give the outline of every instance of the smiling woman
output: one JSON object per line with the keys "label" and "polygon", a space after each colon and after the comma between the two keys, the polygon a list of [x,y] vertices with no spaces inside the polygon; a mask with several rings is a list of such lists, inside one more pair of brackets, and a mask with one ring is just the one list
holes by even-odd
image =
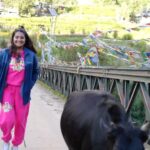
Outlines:
{"label": "smiling woman", "polygon": [[25,37],[23,33],[18,31],[17,33],[16,31],[15,37],[14,35],[13,41],[16,46],[18,49],[19,51],[21,48],[21,51],[25,43]]}
{"label": "smiling woman", "polygon": [[3,149],[1,150],[9,150],[10,141],[12,136],[11,137],[11,132],[14,127],[14,136],[12,140],[12,144],[13,146],[12,150],[18,150],[18,146],[23,142],[25,132],[29,109],[30,105],[30,94],[31,90],[37,79],[38,75],[38,67],[36,55],[35,56],[36,51],[30,38],[24,28],[17,28],[12,34],[11,40],[11,44],[10,48],[3,49],[0,53],[0,101],[1,105],[0,110],[0,129],[2,130],[3,134],[2,139],[4,143],[3,145]]}

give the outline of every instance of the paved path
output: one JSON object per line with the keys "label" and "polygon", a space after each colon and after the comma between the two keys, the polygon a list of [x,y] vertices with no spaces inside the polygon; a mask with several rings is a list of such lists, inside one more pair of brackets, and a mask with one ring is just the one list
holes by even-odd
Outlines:
{"label": "paved path", "polygon": [[[28,121],[26,134],[25,138],[26,144],[26,149],[23,144],[21,145],[20,150],[68,150],[61,134],[60,127],[60,118],[64,103],[65,102],[58,97],[53,94],[48,90],[44,87],[38,83],[37,83],[33,89],[32,92],[31,98],[32,98],[29,116]],[[0,150],[1,150],[2,144],[2,140],[0,140]]]}

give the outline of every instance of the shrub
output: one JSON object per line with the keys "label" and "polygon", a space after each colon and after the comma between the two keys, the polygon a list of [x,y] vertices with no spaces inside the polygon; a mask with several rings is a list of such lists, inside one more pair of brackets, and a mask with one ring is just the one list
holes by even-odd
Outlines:
{"label": "shrub", "polygon": [[122,38],[124,40],[132,40],[133,38],[134,37],[130,34],[124,34]]}
{"label": "shrub", "polygon": [[118,31],[114,31],[113,35],[114,39],[117,39],[118,37]]}
{"label": "shrub", "polygon": [[82,34],[85,35],[86,33],[85,29],[83,28],[82,30]]}
{"label": "shrub", "polygon": [[140,93],[138,91],[138,94],[131,108],[130,113],[132,120],[138,124],[138,125],[142,125],[145,119],[146,111],[145,113],[145,108],[143,102],[141,101],[142,97]]}
{"label": "shrub", "polygon": [[61,32],[61,31],[59,30],[57,31],[60,36]]}
{"label": "shrub", "polygon": [[7,47],[8,43],[9,42],[5,39],[1,39],[0,42],[0,47],[3,48]]}
{"label": "shrub", "polygon": [[73,34],[71,35],[75,34],[75,29],[73,28],[70,29],[70,34]]}
{"label": "shrub", "polygon": [[78,60],[79,58],[77,56],[77,52],[81,53],[82,55],[83,53],[83,57],[85,55],[88,49],[88,48],[83,47],[85,46],[77,46],[79,47],[75,47],[68,49],[60,48],[56,47],[52,47],[52,55],[59,59],[63,61],[69,62]]}
{"label": "shrub", "polygon": [[140,41],[135,45],[141,52],[145,52],[147,48],[147,45],[145,41]]}
{"label": "shrub", "polygon": [[136,17],[135,12],[131,12],[130,15],[130,19],[129,17],[130,21],[137,22],[137,21]]}
{"label": "shrub", "polygon": [[104,33],[103,38],[109,39],[110,38],[108,33],[106,33],[108,32]]}

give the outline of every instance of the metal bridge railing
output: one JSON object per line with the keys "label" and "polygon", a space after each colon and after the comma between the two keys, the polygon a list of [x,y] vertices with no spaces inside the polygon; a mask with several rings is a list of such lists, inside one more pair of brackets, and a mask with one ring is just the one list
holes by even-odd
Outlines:
{"label": "metal bridge railing", "polygon": [[137,96],[143,97],[142,98],[142,100],[146,109],[146,119],[150,121],[150,70],[142,69],[143,70],[133,69],[104,67],[87,67],[69,66],[47,65],[41,64],[40,67],[40,72],[39,79],[47,84],[53,88],[53,89],[58,91],[67,96],[73,91],[86,90],[84,89],[93,90],[97,90],[110,92],[119,98],[121,103],[125,108],[127,112],[129,112],[133,103]]}

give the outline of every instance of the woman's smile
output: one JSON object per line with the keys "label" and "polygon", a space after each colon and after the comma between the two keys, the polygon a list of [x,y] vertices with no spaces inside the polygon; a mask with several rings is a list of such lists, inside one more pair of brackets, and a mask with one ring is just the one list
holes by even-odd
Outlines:
{"label": "woman's smile", "polygon": [[13,39],[14,45],[19,48],[23,47],[25,43],[25,37],[23,33],[18,31],[18,33],[17,31]]}

